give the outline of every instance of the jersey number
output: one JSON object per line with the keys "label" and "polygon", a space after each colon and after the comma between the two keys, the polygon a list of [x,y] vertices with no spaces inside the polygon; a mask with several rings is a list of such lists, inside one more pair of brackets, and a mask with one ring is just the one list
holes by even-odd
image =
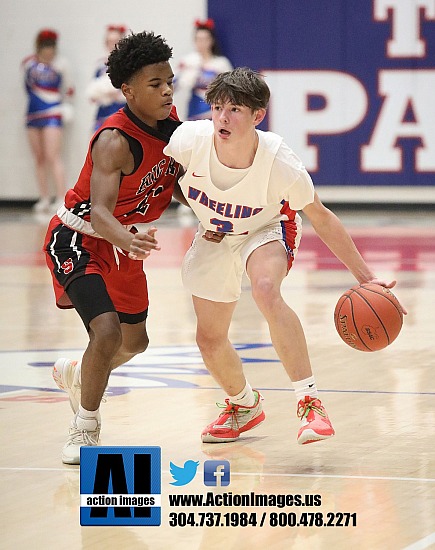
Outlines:
{"label": "jersey number", "polygon": [[155,197],[159,195],[164,189],[165,188],[161,185],[157,187],[148,192],[142,200],[137,206],[135,210],[131,211],[124,215],[124,217],[136,212],[144,216],[149,208],[150,204],[148,202],[151,197]]}
{"label": "jersey number", "polygon": [[233,227],[234,227],[232,222],[225,220],[220,220],[216,218],[212,218],[211,220],[210,218],[210,223],[216,226],[216,231],[219,232],[228,233],[232,233],[233,231]]}

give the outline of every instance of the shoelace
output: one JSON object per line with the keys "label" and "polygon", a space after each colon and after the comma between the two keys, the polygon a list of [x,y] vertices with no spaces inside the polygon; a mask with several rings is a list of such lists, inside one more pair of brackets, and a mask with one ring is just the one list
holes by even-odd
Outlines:
{"label": "shoelace", "polygon": [[326,414],[322,408],[321,409],[320,401],[316,399],[314,399],[307,403],[305,401],[303,404],[299,404],[298,408],[297,415],[301,419],[305,417],[309,414],[310,410],[312,410],[316,412],[320,415],[326,418]]}
{"label": "shoelace", "polygon": [[235,425],[239,428],[239,423],[237,415],[240,414],[245,415],[247,414],[258,405],[258,402],[251,407],[246,407],[234,404],[228,399],[225,400],[226,405],[221,403],[215,403],[220,408],[225,408],[219,416],[226,415],[224,414],[229,414],[231,419],[231,427]]}
{"label": "shoelace", "polygon": [[[258,402],[254,404],[254,405],[250,407],[246,406],[233,404],[229,399],[226,399],[225,402],[227,404],[217,403],[215,404],[220,408],[225,408],[225,409],[220,415],[220,416],[226,413],[231,414],[235,414],[239,412],[242,414],[247,414],[251,410],[255,408],[258,404]],[[239,411],[240,408],[244,409],[246,410]]]}
{"label": "shoelace", "polygon": [[76,428],[71,428],[69,439],[71,444],[76,444],[89,445],[94,446],[98,444],[98,439],[99,431],[98,429],[94,431],[90,432],[86,430],[80,430]]}

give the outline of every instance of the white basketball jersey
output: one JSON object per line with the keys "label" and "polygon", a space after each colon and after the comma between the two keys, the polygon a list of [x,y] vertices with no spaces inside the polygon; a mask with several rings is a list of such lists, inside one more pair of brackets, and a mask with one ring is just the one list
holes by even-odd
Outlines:
{"label": "white basketball jersey", "polygon": [[[285,201],[268,203],[268,190],[272,166],[283,139],[275,133],[258,131],[259,142],[253,163],[238,183],[228,189],[220,189],[213,183],[210,173],[210,166],[213,144],[213,125],[210,120],[188,122],[181,125],[179,134],[175,131],[169,144],[165,149],[165,153],[172,156],[187,169],[180,183],[183,194],[204,228],[214,231],[237,234],[249,232],[279,220],[289,218],[284,212],[290,210]],[[186,167],[177,151],[184,149],[177,139],[184,134],[188,136],[190,160]],[[194,128],[193,139],[191,132]],[[290,215],[295,215],[293,210]]]}

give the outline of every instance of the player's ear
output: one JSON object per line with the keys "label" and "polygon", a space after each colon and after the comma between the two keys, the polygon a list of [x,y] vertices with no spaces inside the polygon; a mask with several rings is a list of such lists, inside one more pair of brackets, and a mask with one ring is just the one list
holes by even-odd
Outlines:
{"label": "player's ear", "polygon": [[129,84],[123,83],[121,86],[121,91],[126,99],[132,99],[134,96],[132,86]]}
{"label": "player's ear", "polygon": [[266,109],[262,108],[259,109],[255,111],[255,116],[254,120],[255,126],[256,126],[262,122],[265,117],[266,113]]}

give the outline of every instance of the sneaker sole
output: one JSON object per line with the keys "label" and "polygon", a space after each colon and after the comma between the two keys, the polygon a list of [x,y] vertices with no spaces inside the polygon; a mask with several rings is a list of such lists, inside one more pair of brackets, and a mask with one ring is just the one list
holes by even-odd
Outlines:
{"label": "sneaker sole", "polygon": [[[80,465],[80,453],[77,457],[72,457],[65,455],[62,450],[61,459],[62,457],[62,463],[68,465]],[[101,446],[102,445],[101,438],[99,437],[97,446]]]}
{"label": "sneaker sole", "polygon": [[52,371],[52,375],[53,379],[60,390],[66,391],[66,389],[63,383],[62,378],[62,377],[59,371],[56,367],[56,365],[54,365]]}
{"label": "sneaker sole", "polygon": [[231,442],[235,441],[239,439],[241,434],[247,431],[249,431],[261,425],[261,424],[265,419],[265,415],[264,410],[260,415],[251,421],[251,422],[261,419],[252,426],[248,424],[242,428],[240,430],[239,436],[230,438],[231,437],[218,437],[213,435],[209,433],[202,435],[201,438],[203,443],[222,443]]}
{"label": "sneaker sole", "polygon": [[62,463],[68,465],[80,465],[80,457],[76,458],[64,457],[66,456],[62,455]]}
{"label": "sneaker sole", "polygon": [[326,435],[319,434],[315,432],[312,430],[305,430],[298,439],[298,444],[303,445],[320,441],[331,438],[335,435],[334,433]]}

